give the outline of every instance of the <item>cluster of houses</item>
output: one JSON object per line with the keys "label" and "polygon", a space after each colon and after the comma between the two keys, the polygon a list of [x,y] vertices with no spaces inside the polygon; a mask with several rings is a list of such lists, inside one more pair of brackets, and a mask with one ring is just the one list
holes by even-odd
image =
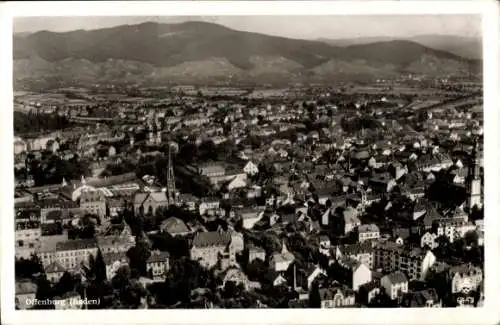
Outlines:
{"label": "cluster of houses", "polygon": [[[153,216],[161,209],[174,204],[196,216],[199,222],[195,225],[174,216],[164,220],[157,231],[188,239],[190,259],[222,276],[224,283],[230,281],[242,284],[246,290],[254,290],[263,286],[247,276],[244,265],[261,260],[274,275],[272,285],[286,287],[297,292],[297,298],[289,300],[289,307],[307,307],[313,296],[319,297],[319,308],[371,306],[382,296],[404,307],[442,307],[443,299],[436,287],[415,288],[414,281],[426,283],[430,271],[447,274],[449,293],[482,292],[483,278],[482,266],[439,260],[433,251],[440,246],[439,238],[444,237],[451,243],[475,232],[481,247],[484,231],[481,219],[469,220],[472,208],[482,208],[481,147],[473,138],[482,134],[476,111],[474,116],[449,107],[431,109],[420,133],[409,126],[385,116],[381,110],[374,111],[386,132],[369,129],[348,133],[343,130],[340,117],[327,115],[329,111],[340,113],[335,105],[316,105],[312,114],[304,105],[265,105],[251,107],[223,100],[212,105],[202,102],[191,102],[188,114],[175,105],[169,114],[144,110],[138,111],[142,125],[124,127],[118,132],[104,128],[67,140],[61,132],[33,140],[15,139],[15,154],[21,165],[25,154],[44,150],[63,155],[58,146],[70,140],[79,156],[94,159],[93,176],[40,187],[19,186],[16,190],[15,206],[16,234],[16,259],[38,256],[50,281],[57,283],[64,272],[80,272],[80,268],[100,251],[105,262],[107,279],[112,279],[118,269],[128,263],[127,251],[137,243],[127,224],[122,225],[118,233],[109,233],[112,218],[119,216],[128,204],[132,206],[135,215]],[[133,173],[103,177],[98,175],[105,163],[158,154],[157,147],[177,136],[197,145],[209,140],[218,149],[231,140],[239,149],[231,161],[198,162],[183,167],[183,177],[205,177],[214,191],[210,195],[197,197],[191,193],[169,194],[169,187],[146,178],[140,179]],[[428,198],[427,191],[434,182],[444,180],[465,191],[464,202],[450,211],[442,211]],[[153,251],[146,263],[149,281],[164,281],[172,263],[169,252]],[[99,219],[96,236],[89,239],[69,239],[64,225],[77,223],[87,213]],[[397,200],[403,197],[411,203],[410,220],[397,220],[398,212],[392,213],[394,220],[374,220],[367,217],[371,208],[381,204],[384,216],[397,209]],[[292,234],[300,237],[320,258],[299,253]],[[16,294],[18,298],[37,292],[33,285],[21,283]],[[215,219],[223,220],[227,226],[211,232],[203,224]],[[308,131],[302,121],[305,115],[312,117],[322,128]],[[275,237],[279,247],[271,250],[255,237]],[[258,138],[259,145],[245,143],[249,138]],[[370,107],[370,102],[359,105],[358,114],[362,107]],[[284,136],[286,132],[294,134],[293,139]],[[231,126],[230,134],[224,131],[225,126]],[[225,112],[222,118],[216,116],[219,111]]]}

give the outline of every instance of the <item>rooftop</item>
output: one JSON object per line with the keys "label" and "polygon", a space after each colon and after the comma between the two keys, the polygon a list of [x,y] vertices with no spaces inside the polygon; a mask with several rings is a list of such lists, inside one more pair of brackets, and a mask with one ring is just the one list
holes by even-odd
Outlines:
{"label": "rooftop", "polygon": [[387,277],[391,284],[396,284],[408,282],[408,280],[405,274],[400,271],[397,271],[384,276]]}
{"label": "rooftop", "polygon": [[168,252],[158,251],[152,251],[151,254],[152,255],[148,258],[147,263],[160,263],[167,262],[169,259],[169,254]]}
{"label": "rooftop", "polygon": [[373,224],[366,224],[358,226],[358,231],[359,233],[370,232],[379,232],[379,229],[377,225]]}
{"label": "rooftop", "polygon": [[212,246],[224,246],[228,245],[231,241],[231,237],[229,233],[216,231],[209,232],[200,232],[196,234],[193,240],[192,246],[195,247],[200,248]]}
{"label": "rooftop", "polygon": [[97,248],[97,242],[96,240],[92,238],[93,239],[78,239],[59,242],[56,245],[56,251],[57,251],[80,250],[85,249]]}
{"label": "rooftop", "polygon": [[167,232],[171,234],[181,234],[188,233],[190,230],[186,224],[181,219],[173,217],[172,217],[162,222],[162,223],[160,227],[162,230]]}

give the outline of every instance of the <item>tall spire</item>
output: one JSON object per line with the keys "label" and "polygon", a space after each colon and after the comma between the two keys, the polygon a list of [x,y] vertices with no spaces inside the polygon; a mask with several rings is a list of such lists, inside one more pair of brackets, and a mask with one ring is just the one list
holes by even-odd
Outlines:
{"label": "tall spire", "polygon": [[469,198],[467,204],[468,208],[471,209],[476,205],[479,209],[482,205],[481,194],[482,190],[481,187],[480,164],[479,142],[477,137],[474,141],[474,146],[471,159],[471,165],[469,166],[468,179],[468,192]]}
{"label": "tall spire", "polygon": [[479,146],[479,142],[477,138],[476,138],[474,143],[473,154],[473,178],[475,179],[479,179],[480,177],[480,159]]}
{"label": "tall spire", "polygon": [[174,176],[174,174],[172,158],[172,152],[173,144],[169,142],[168,151],[168,161],[167,182],[167,196],[169,204],[174,204],[176,199],[175,174]]}

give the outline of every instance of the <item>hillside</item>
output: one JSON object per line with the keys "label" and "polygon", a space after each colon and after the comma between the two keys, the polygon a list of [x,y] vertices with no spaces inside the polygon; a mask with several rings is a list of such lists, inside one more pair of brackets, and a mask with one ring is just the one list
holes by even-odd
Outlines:
{"label": "hillside", "polygon": [[381,42],[400,41],[410,41],[436,50],[443,51],[468,59],[480,60],[482,57],[482,42],[480,38],[456,36],[452,35],[418,35],[407,38],[397,38],[384,36],[380,37],[367,37],[338,39],[328,39],[322,38],[317,40],[333,46],[343,47]]}
{"label": "hillside", "polygon": [[251,80],[255,82],[319,81],[337,78],[347,79],[351,76],[395,75],[410,72],[434,75],[465,73],[471,67],[478,69],[480,62],[463,58],[445,51],[436,50],[411,41],[392,41],[346,46],[333,46],[320,41],[297,40],[233,30],[220,25],[203,22],[186,22],[173,24],[146,23],[86,31],[82,30],[60,33],[43,31],[24,36],[14,36],[14,78],[16,82],[47,79],[70,82],[158,82],[166,80],[188,82],[202,80],[207,83],[213,80]]}

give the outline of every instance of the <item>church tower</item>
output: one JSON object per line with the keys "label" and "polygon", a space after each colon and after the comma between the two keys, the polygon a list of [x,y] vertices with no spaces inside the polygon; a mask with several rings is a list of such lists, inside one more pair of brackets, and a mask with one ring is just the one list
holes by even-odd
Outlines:
{"label": "church tower", "polygon": [[172,158],[173,144],[170,143],[168,147],[168,160],[167,181],[167,195],[168,203],[169,205],[177,203],[176,202],[177,196],[175,184],[175,178],[173,164]]}
{"label": "church tower", "polygon": [[472,163],[469,168],[468,175],[468,199],[467,206],[470,211],[475,205],[479,208],[483,207],[482,206],[481,193],[482,192],[481,187],[480,162],[479,151],[479,144],[477,138],[474,144],[474,148],[472,154]]}

